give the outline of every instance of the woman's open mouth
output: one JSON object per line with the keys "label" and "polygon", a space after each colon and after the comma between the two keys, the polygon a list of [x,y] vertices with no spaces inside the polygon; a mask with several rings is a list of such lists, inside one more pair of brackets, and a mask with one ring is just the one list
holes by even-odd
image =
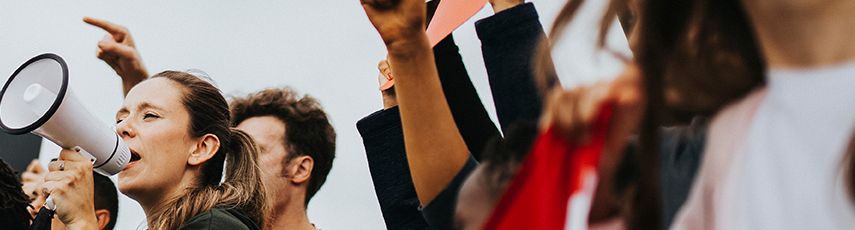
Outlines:
{"label": "woman's open mouth", "polygon": [[141,158],[137,152],[133,150],[131,150],[131,156],[129,161],[125,169],[129,168],[130,166],[134,164],[141,159]]}

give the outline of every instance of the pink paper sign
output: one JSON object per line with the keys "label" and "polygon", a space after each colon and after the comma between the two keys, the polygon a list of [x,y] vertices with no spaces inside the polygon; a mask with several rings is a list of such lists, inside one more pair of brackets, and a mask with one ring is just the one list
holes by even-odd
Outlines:
{"label": "pink paper sign", "polygon": [[483,8],[487,1],[488,0],[442,0],[438,5],[435,13],[426,31],[432,47],[434,46],[441,40]]}

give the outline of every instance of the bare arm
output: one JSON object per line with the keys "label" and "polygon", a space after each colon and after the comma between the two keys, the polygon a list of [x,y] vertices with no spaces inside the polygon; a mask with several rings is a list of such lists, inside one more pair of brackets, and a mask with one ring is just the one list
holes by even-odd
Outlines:
{"label": "bare arm", "polygon": [[369,18],[382,37],[387,47],[389,63],[395,77],[396,94],[400,110],[406,150],[414,185],[420,201],[423,206],[427,204],[446,187],[469,158],[468,150],[456,127],[442,90],[430,45],[424,30],[426,7],[423,0],[361,0],[362,4]]}

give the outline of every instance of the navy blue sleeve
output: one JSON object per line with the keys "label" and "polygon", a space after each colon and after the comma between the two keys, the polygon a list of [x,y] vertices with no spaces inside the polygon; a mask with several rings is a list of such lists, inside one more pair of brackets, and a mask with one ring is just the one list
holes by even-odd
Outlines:
{"label": "navy blue sleeve", "polygon": [[507,9],[487,18],[480,20],[475,23],[477,34],[482,44],[482,53],[489,80],[499,122],[503,131],[506,132],[509,125],[521,120],[535,121],[539,118],[542,108],[542,98],[538,93],[534,78],[532,62],[539,42],[545,39],[545,34],[537,13],[532,3],[526,3]]}
{"label": "navy blue sleeve", "polygon": [[453,229],[454,225],[454,216],[458,195],[461,187],[466,178],[473,172],[478,165],[478,163],[471,155],[469,159],[465,164],[445,189],[444,189],[427,205],[421,210],[424,218],[429,224],[437,229]]}
{"label": "navy blue sleeve", "polygon": [[467,146],[470,153],[478,160],[483,149],[487,142],[492,138],[500,135],[496,126],[492,121],[482,103],[480,98],[469,77],[458,48],[454,42],[452,35],[449,35],[437,44],[433,49],[437,68],[442,88],[448,105],[458,129]]}
{"label": "navy blue sleeve", "polygon": [[422,217],[418,210],[420,204],[412,181],[405,150],[402,130],[398,106],[389,109],[377,111],[358,121],[357,128],[362,137],[375,190],[387,229],[392,230],[412,230],[432,229]]}

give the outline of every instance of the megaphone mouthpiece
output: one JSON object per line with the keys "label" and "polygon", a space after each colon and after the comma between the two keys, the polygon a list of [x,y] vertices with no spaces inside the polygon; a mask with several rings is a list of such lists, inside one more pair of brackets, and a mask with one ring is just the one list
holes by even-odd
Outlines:
{"label": "megaphone mouthpiece", "polygon": [[45,114],[50,108],[53,104],[54,100],[57,96],[56,94],[47,89],[41,85],[37,83],[33,83],[24,91],[23,95],[23,99],[29,107],[30,110],[35,114]]}

